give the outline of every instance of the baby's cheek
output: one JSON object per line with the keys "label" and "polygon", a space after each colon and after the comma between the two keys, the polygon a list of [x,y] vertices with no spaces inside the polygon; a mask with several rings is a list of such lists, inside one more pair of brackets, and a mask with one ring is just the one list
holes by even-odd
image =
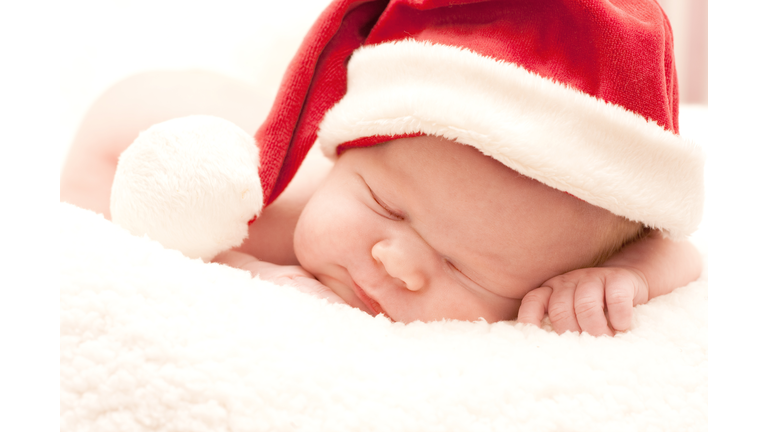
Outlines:
{"label": "baby's cheek", "polygon": [[359,185],[354,181],[348,179],[344,172],[336,172],[311,198],[303,210],[294,233],[294,250],[301,265],[314,273],[328,270],[327,266],[346,267],[352,264],[353,257],[365,252],[365,243],[373,223],[371,219],[375,214],[365,203]]}
{"label": "baby's cheek", "polygon": [[299,262],[302,266],[311,272],[315,272],[327,261],[333,258],[334,252],[338,246],[338,234],[341,215],[336,211],[337,205],[326,200],[313,200],[305,208],[298,221],[294,236],[294,251]]}
{"label": "baby's cheek", "polygon": [[305,268],[311,272],[310,266],[312,262],[312,257],[314,250],[319,243],[314,237],[313,235],[316,231],[312,226],[310,218],[305,217],[305,212],[300,217],[294,232],[293,242],[294,252],[301,266]]}

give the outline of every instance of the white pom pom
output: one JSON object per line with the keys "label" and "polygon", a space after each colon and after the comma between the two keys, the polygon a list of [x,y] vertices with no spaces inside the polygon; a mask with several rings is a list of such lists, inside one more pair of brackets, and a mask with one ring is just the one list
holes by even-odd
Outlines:
{"label": "white pom pom", "polygon": [[113,222],[140,236],[145,234],[168,248],[179,250],[190,258],[201,258],[207,261],[223,251],[239,245],[248,233],[248,221],[258,215],[262,207],[262,190],[258,172],[258,150],[253,137],[231,122],[217,117],[197,115],[170,120],[153,126],[141,134],[120,156],[112,189],[110,208]]}

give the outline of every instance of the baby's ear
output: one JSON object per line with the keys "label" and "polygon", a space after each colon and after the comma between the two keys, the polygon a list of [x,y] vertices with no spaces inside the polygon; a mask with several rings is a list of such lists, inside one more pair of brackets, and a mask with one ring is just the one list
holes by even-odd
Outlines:
{"label": "baby's ear", "polygon": [[260,213],[263,201],[261,184],[258,173],[259,153],[253,137],[231,122],[217,117],[197,115],[170,120],[157,124],[144,131],[120,156],[112,188],[110,208],[113,222],[125,228],[135,235],[148,237],[161,243],[164,247],[178,250],[188,257],[209,260],[219,253],[241,244],[248,234],[248,222]]}

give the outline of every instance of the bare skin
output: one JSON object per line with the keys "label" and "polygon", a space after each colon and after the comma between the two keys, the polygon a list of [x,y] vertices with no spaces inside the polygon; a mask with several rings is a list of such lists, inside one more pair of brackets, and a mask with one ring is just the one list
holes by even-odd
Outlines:
{"label": "bare skin", "polygon": [[374,315],[383,313],[399,322],[429,321],[445,319],[499,321],[515,318],[523,296],[550,278],[588,264],[604,247],[600,237],[603,227],[617,216],[521,175],[475,149],[443,138],[425,136],[396,140],[369,148],[348,150],[342,154],[329,176],[304,209],[295,232],[294,247],[301,266],[349,303]]}
{"label": "bare skin", "polygon": [[702,272],[702,262],[698,250],[688,241],[674,242],[663,238],[657,231],[642,240],[632,243],[610,258],[598,268],[578,269],[550,279],[524,297],[518,316],[518,321],[539,326],[544,316],[548,314],[554,330],[560,333],[585,331],[594,335],[613,335],[615,331],[625,331],[631,327],[632,310],[628,305],[636,306],[645,303],[651,299],[668,293],[697,279]]}
{"label": "bare skin", "polygon": [[86,114],[76,134],[61,174],[60,191],[61,200],[101,213],[109,219],[109,197],[119,155],[132,143],[139,133],[154,124],[174,118],[196,114],[208,114],[228,119],[250,133],[254,133],[267,112],[268,104],[253,103],[261,99],[252,89],[238,81],[205,71],[190,71],[186,72],[150,72],[132,76],[111,87],[95,101]]}
{"label": "bare skin", "polygon": [[[510,299],[489,303],[489,308],[474,309],[477,313],[470,313],[457,307],[436,312],[429,302],[420,303],[424,308],[414,311],[413,301],[381,300],[389,306],[387,313],[402,321],[424,320],[446,318],[499,320],[517,317],[520,322],[539,325],[545,314],[549,313],[555,332],[584,331],[594,335],[610,335],[629,328],[633,307],[695,280],[701,272],[701,261],[697,250],[687,242],[672,242],[654,235],[626,247],[600,267],[566,271],[577,263],[551,267],[509,292],[502,292],[500,297]],[[94,105],[86,116],[74,142],[61,177],[61,200],[102,213],[109,218],[109,194],[118,156],[140,132],[151,125],[168,119],[191,114],[209,114],[229,119],[249,133],[253,133],[265,114],[265,105],[255,104],[256,94],[242,83],[205,72],[146,73],[130,78],[107,91]],[[249,240],[235,250],[223,253],[214,261],[248,270],[261,278],[292,286],[333,302],[344,302],[372,314],[380,312],[371,298],[388,299],[407,296],[424,290],[391,291],[387,296],[380,291],[362,298],[346,283],[338,283],[308,254],[312,230],[297,231],[303,239],[293,238],[303,210],[331,169],[331,163],[311,153],[294,180],[282,195],[266,209],[249,230]],[[369,252],[378,264],[380,273],[401,281],[414,280],[410,276],[402,277],[403,263],[413,260],[391,260],[384,252],[392,253],[391,243],[378,246]],[[499,287],[509,288],[503,275],[495,278],[495,295]],[[488,234],[481,230],[474,233],[481,237]],[[491,269],[479,260],[480,268]],[[452,247],[453,242],[437,242]],[[405,245],[418,244],[413,242],[399,242]],[[320,219],[307,217],[308,222]]]}
{"label": "bare skin", "polygon": [[[270,107],[255,91],[242,82],[213,73],[204,71],[166,72],[143,73],[129,77],[110,88],[95,101],[86,114],[75,136],[60,177],[60,200],[100,213],[110,220],[109,204],[112,184],[119,156],[141,132],[153,125],[174,118],[197,114],[214,115],[231,121],[250,134],[254,134]],[[258,222],[250,226],[249,239],[260,238],[261,242],[246,242],[236,249],[268,262],[283,265],[298,265],[293,249],[292,234],[302,208],[333,165],[318,152],[313,150],[307,157],[309,163],[303,165],[296,178],[282,195],[262,213]]]}

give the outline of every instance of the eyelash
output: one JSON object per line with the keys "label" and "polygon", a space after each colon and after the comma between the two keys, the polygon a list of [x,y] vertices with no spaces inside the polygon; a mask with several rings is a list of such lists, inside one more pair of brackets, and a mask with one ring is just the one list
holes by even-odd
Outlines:
{"label": "eyelash", "polygon": [[404,220],[404,216],[392,210],[381,202],[376,196],[370,188],[369,186],[368,188],[372,198],[377,204],[380,207],[392,218],[396,220]]}
{"label": "eyelash", "polygon": [[[449,260],[448,259],[444,259],[445,264],[450,268],[450,270],[458,274],[464,280],[469,282],[472,286],[483,288],[473,280],[470,278],[457,267]],[[474,291],[478,288],[473,288]]]}
{"label": "eyelash", "polygon": [[445,261],[447,265],[451,268],[451,270],[459,274],[463,277],[469,279],[464,273],[460,270],[450,261],[446,259]]}

